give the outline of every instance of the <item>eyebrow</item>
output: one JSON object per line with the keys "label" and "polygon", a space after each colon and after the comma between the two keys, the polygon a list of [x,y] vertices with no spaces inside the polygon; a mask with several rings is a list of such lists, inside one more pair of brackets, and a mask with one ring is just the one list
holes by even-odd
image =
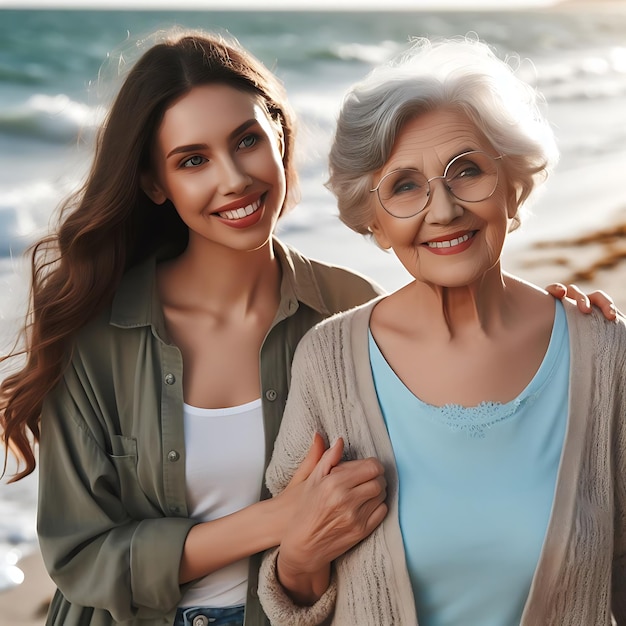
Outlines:
{"label": "eyebrow", "polygon": [[[208,149],[208,144],[204,143],[196,143],[194,144],[189,144],[176,147],[171,150],[166,156],[167,159],[174,155],[183,154]],[[228,137],[231,140],[252,126],[259,123],[256,118],[252,118],[245,121],[231,132]]]}
{"label": "eyebrow", "polygon": [[458,157],[469,152],[482,151],[482,149],[480,148],[465,147],[451,155],[447,160],[446,166],[452,161]]}
{"label": "eyebrow", "polygon": [[471,152],[479,151],[483,151],[483,149],[481,148],[474,148],[466,147],[451,157],[448,161],[448,163],[459,156],[466,153]]}
{"label": "eyebrow", "polygon": [[[482,148],[475,148],[467,147],[458,151],[448,158],[446,163],[444,167],[448,165],[454,159],[463,154],[470,152],[479,151],[483,151]],[[397,167],[387,173],[395,171],[402,170],[414,170],[423,173],[421,169],[414,167]]]}

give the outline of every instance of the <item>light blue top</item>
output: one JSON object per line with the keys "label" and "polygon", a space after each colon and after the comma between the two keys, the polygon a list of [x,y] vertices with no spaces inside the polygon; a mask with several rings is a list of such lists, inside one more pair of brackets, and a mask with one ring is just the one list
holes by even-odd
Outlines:
{"label": "light blue top", "polygon": [[557,303],[553,330],[544,360],[526,389],[514,400],[506,404],[487,402],[469,408],[453,405],[438,407],[426,404],[413,395],[388,365],[370,334],[370,357],[375,385],[394,451],[399,475],[399,518],[420,626],[515,626],[519,624],[548,525],[566,427],[568,407],[569,347],[565,314],[561,304]]}

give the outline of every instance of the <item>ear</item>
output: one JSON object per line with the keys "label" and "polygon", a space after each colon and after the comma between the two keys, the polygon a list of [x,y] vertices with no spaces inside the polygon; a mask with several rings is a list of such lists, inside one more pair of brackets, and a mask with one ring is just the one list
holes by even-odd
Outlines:
{"label": "ear", "polygon": [[518,213],[519,209],[519,204],[518,191],[511,185],[506,199],[507,211],[507,215],[509,219],[513,219]]}
{"label": "ear", "polygon": [[282,158],[284,159],[285,155],[285,148],[284,133],[281,127],[277,133],[277,142],[281,157]]}
{"label": "ear", "polygon": [[152,174],[148,172],[143,172],[140,177],[140,185],[145,194],[157,205],[161,205],[165,203],[168,198],[158,183],[154,178]]}
{"label": "ear", "polygon": [[375,218],[374,221],[370,224],[369,229],[372,234],[377,242],[378,246],[385,250],[391,249],[391,245],[383,229]]}

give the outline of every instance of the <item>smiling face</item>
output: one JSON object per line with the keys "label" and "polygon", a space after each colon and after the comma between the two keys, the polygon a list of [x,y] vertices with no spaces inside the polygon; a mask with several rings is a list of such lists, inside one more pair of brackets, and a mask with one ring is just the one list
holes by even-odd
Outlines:
{"label": "smiling face", "polygon": [[[404,266],[417,280],[442,287],[454,287],[468,285],[479,279],[489,270],[498,265],[509,224],[507,209],[507,187],[499,164],[500,176],[496,189],[490,197],[479,202],[466,202],[456,199],[448,192],[442,179],[433,180],[430,184],[431,192],[426,208],[415,216],[405,219],[398,219],[385,211],[375,193],[371,194],[373,218],[371,228],[378,243],[384,248],[392,248]],[[374,184],[378,184],[382,177],[395,170],[406,168],[420,170],[428,179],[441,176],[446,166],[454,157],[472,150],[484,151],[494,157],[498,156],[472,122],[460,111],[445,109],[426,113],[406,123],[399,133],[388,162],[373,177]]]}
{"label": "smiling face", "polygon": [[152,161],[153,172],[144,176],[143,187],[149,197],[159,205],[169,199],[189,229],[189,246],[207,242],[239,250],[254,250],[267,243],[279,216],[286,192],[285,175],[278,132],[258,99],[251,94],[220,83],[195,87],[166,110],[156,135]]}

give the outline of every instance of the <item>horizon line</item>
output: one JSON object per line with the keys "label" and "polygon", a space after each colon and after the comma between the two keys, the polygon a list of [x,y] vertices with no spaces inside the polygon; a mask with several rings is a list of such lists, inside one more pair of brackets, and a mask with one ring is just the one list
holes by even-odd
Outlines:
{"label": "horizon line", "polygon": [[298,3],[291,0],[266,0],[260,8],[257,2],[250,0],[231,1],[230,6],[226,7],[218,0],[177,0],[175,8],[170,0],[0,0],[0,9],[56,10],[77,9],[171,11],[186,11],[190,10],[231,12],[255,10],[261,12],[268,11],[326,11],[339,12],[343,11],[370,12],[411,11],[474,11],[493,10],[504,11],[522,9],[539,9],[555,7],[560,4],[568,4],[569,0],[514,0],[507,2],[505,6],[498,0],[474,0],[468,3],[467,0],[426,0],[421,2],[413,0],[387,0],[383,9],[379,1],[373,2],[345,0],[302,0]]}

